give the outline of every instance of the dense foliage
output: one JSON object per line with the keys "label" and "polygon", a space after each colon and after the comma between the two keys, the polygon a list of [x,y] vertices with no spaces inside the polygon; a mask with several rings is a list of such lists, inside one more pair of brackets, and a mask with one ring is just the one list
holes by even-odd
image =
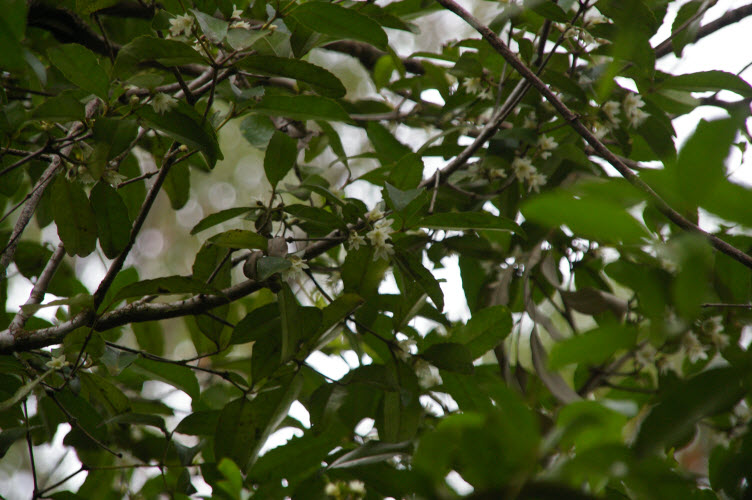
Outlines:
{"label": "dense foliage", "polygon": [[[452,0],[397,0],[392,2],[225,0],[2,0],[0,22],[0,301],[0,471],[34,485],[21,498],[257,498],[657,498],[739,498],[751,495],[750,354],[752,217],[750,188],[730,177],[750,139],[746,126],[752,89],[740,76],[720,70],[676,75],[657,69],[657,62],[752,14],[747,4],[709,21],[713,0],[564,0],[468,2],[478,19]],[[699,121],[688,138],[678,138],[673,123],[703,105],[714,108],[716,119]],[[49,458],[52,442],[58,452],[73,452],[78,462]],[[460,18],[468,38],[447,40]]]}

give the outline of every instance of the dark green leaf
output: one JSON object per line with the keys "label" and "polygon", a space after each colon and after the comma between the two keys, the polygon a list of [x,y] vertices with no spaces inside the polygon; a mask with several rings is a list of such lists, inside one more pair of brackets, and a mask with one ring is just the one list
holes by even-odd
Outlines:
{"label": "dark green leaf", "polygon": [[473,359],[476,359],[492,349],[511,332],[512,320],[509,310],[505,306],[497,305],[476,312],[466,325],[460,328],[451,336],[452,340],[463,344],[469,349]]}
{"label": "dark green leaf", "polygon": [[210,293],[217,292],[214,288],[190,277],[176,276],[165,277],[141,281],[127,285],[120,289],[113,300],[117,302],[124,299],[149,295],[165,295],[189,293],[191,294]]}
{"label": "dark green leaf", "polygon": [[328,467],[330,469],[335,469],[355,467],[389,460],[396,456],[406,454],[411,449],[411,443],[407,442],[389,443],[374,441],[369,441],[363,445],[342,455],[332,462]]}
{"label": "dark green leaf", "polygon": [[174,432],[188,435],[203,436],[211,436],[216,432],[217,424],[220,415],[220,411],[216,410],[209,410],[207,411],[195,411],[184,418],[177,426]]}
{"label": "dark green leaf", "polygon": [[192,228],[190,234],[194,235],[204,230],[212,227],[226,221],[247,213],[251,210],[250,207],[237,207],[220,211],[209,215],[203,219]]}
{"label": "dark green leaf", "polygon": [[668,77],[660,84],[660,88],[697,92],[728,90],[736,93],[744,97],[752,97],[752,86],[740,77],[734,74],[722,71],[714,70],[681,75]]}
{"label": "dark green leaf", "polygon": [[[267,239],[256,233],[248,230],[234,229],[213,236],[208,240],[211,244],[226,248],[241,249],[239,248],[267,250]],[[237,209],[229,209],[232,210],[239,210]]]}
{"label": "dark green leaf", "polygon": [[168,384],[184,392],[194,400],[197,400],[200,394],[200,388],[194,372],[189,367],[155,361],[143,358],[139,358],[130,365],[129,369],[147,376],[147,377],[156,379]]}
{"label": "dark green leaf", "polygon": [[53,214],[57,227],[59,237],[64,244],[67,254],[72,255],[87,256],[93,251],[96,245],[97,233],[97,222],[84,192],[80,185],[73,182],[68,182],[61,174],[52,185],[51,198],[52,202],[55,207]]}
{"label": "dark green leaf", "polygon": [[273,123],[267,116],[263,115],[251,114],[244,119],[240,125],[240,130],[244,138],[254,147],[260,149],[265,149],[269,143],[276,130]]}
{"label": "dark green leaf", "polygon": [[411,149],[397,140],[384,126],[376,122],[370,121],[366,128],[369,139],[373,145],[379,160],[384,164],[396,162],[406,155],[412,153]]}
{"label": "dark green leaf", "polygon": [[32,116],[36,119],[65,122],[75,120],[80,121],[84,119],[85,115],[85,108],[79,99],[68,93],[62,93],[59,95],[48,98],[44,101],[32,112]]}
{"label": "dark green leaf", "polygon": [[191,9],[196,18],[201,29],[204,34],[212,43],[217,44],[221,42],[225,37],[227,35],[229,23],[204,13],[197,9]]}
{"label": "dark green leaf", "polygon": [[305,120],[327,120],[345,122],[351,121],[349,116],[342,106],[335,101],[325,97],[309,95],[289,96],[285,96],[267,95],[251,110],[258,113],[268,114],[274,116],[282,116],[294,119]]}
{"label": "dark green leaf", "polygon": [[263,281],[274,275],[290,268],[292,264],[289,260],[281,257],[271,256],[261,257],[257,262],[257,273],[259,281]]}
{"label": "dark green leaf", "polygon": [[99,64],[95,54],[80,44],[68,44],[54,47],[48,50],[47,54],[51,63],[60,70],[67,79],[80,88],[95,94],[106,102],[108,100],[109,78],[106,72]]}
{"label": "dark green leaf", "polygon": [[264,168],[267,179],[274,188],[286,175],[295,163],[298,151],[297,146],[297,141],[281,131],[275,131],[270,140],[266,149],[266,153],[264,159]]}
{"label": "dark green leaf", "polygon": [[337,98],[344,97],[346,90],[338,78],[324,68],[301,60],[261,55],[249,55],[239,61],[236,65],[253,73],[269,76],[279,76],[294,79],[309,85],[317,92],[325,96]]}
{"label": "dark green leaf", "polygon": [[443,312],[444,306],[444,297],[440,286],[433,274],[422,265],[418,257],[413,254],[408,252],[399,251],[395,254],[394,259],[402,272],[416,282],[429,296],[438,310]]}
{"label": "dark green leaf", "polygon": [[107,258],[113,259],[123,251],[130,240],[131,222],[128,216],[127,208],[116,190],[106,183],[101,181],[95,185],[90,194],[90,204],[95,217],[101,248]]}
{"label": "dark green leaf", "polygon": [[293,9],[290,13],[299,23],[315,31],[340,39],[349,39],[363,41],[383,50],[387,49],[388,39],[385,32],[378,23],[352,9],[348,9],[335,4],[316,1],[304,3]]}
{"label": "dark green leaf", "polygon": [[327,232],[339,228],[344,230],[345,226],[344,221],[334,214],[326,210],[319,208],[301,204],[295,204],[284,207],[286,212],[300,219],[304,220],[309,224],[314,226]]}
{"label": "dark green leaf", "polygon": [[469,374],[473,373],[473,357],[467,346],[459,343],[438,343],[431,346],[419,355],[435,366],[443,370],[453,371],[458,373]]}
{"label": "dark green leaf", "polygon": [[637,334],[635,329],[613,325],[611,326],[604,326],[564,340],[553,345],[549,354],[548,365],[552,370],[557,370],[569,364],[581,364],[596,365],[605,361],[617,351],[634,347],[636,342]]}
{"label": "dark green leaf", "polygon": [[122,79],[126,79],[140,69],[148,67],[148,61],[154,61],[161,65],[169,67],[196,63],[200,64],[204,63],[203,58],[187,43],[144,35],[135,39],[120,49],[114,67],[114,75]]}
{"label": "dark green leaf", "polygon": [[454,212],[438,213],[427,216],[420,220],[418,226],[431,229],[450,230],[482,230],[509,231],[517,233],[522,233],[521,228],[512,221],[499,216],[495,216],[486,212],[466,212],[462,213]]}

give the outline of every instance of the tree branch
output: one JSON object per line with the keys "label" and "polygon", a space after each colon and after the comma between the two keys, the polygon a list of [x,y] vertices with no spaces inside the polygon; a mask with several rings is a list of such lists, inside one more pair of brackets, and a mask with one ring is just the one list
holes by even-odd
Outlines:
{"label": "tree branch", "polygon": [[514,68],[549,101],[562,117],[591,145],[598,155],[607,160],[626,180],[646,194],[664,215],[683,230],[699,234],[706,238],[713,247],[748,267],[752,269],[752,257],[717,237],[705,231],[685,218],[675,210],[601,142],[557,96],[548,88],[546,84],[521,61],[497,35],[486,26],[481,23],[468,12],[452,0],[437,0],[440,4],[460,17],[470,25]]}

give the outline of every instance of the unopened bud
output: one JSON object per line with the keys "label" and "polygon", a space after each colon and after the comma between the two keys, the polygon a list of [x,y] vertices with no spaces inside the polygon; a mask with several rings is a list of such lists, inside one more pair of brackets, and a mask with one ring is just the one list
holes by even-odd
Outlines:
{"label": "unopened bud", "polygon": [[267,253],[269,256],[280,257],[284,258],[288,252],[287,244],[285,238],[281,236],[276,237],[272,238],[268,241],[268,249]]}
{"label": "unopened bud", "polygon": [[257,262],[264,254],[260,251],[253,251],[247,258],[243,266],[243,272],[245,276],[249,279],[255,280],[257,277]]}

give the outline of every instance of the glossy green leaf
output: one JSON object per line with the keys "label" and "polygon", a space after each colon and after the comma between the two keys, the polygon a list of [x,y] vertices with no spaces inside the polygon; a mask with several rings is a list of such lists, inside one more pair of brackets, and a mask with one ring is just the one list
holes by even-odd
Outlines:
{"label": "glossy green leaf", "polygon": [[171,40],[145,35],[134,39],[119,50],[113,70],[115,76],[125,79],[142,68],[149,67],[144,63],[150,60],[167,67],[197,63],[200,64],[204,62],[203,58],[189,44],[175,40]]}
{"label": "glossy green leaf", "polygon": [[252,209],[249,207],[237,207],[224,210],[208,215],[194,226],[191,230],[190,234],[193,235],[244,214],[248,213]]}
{"label": "glossy green leaf", "polygon": [[194,400],[197,400],[200,394],[200,388],[196,377],[193,371],[188,367],[175,364],[159,362],[143,358],[139,358],[131,365],[129,369],[153,379],[159,380],[176,388],[184,392]]}
{"label": "glossy green leaf", "polygon": [[264,97],[257,105],[252,108],[254,112],[277,116],[281,116],[301,120],[327,120],[343,122],[351,122],[350,117],[341,105],[335,101],[325,97],[309,95],[285,96],[270,95]]}
{"label": "glossy green leaf", "polygon": [[429,296],[438,310],[443,312],[444,306],[444,295],[438,282],[431,272],[424,267],[417,256],[408,252],[399,251],[393,257],[394,261],[399,267],[402,272],[416,282]]}
{"label": "glossy green leaf", "polygon": [[260,149],[265,149],[269,143],[276,130],[273,123],[267,116],[263,115],[251,114],[244,119],[240,125],[240,130],[244,138],[254,147]]}
{"label": "glossy green leaf", "polygon": [[47,99],[34,109],[32,116],[37,119],[66,122],[69,121],[82,121],[85,117],[85,108],[78,98],[74,97],[71,93],[62,93],[58,95]]}
{"label": "glossy green leaf", "polygon": [[113,259],[125,249],[130,239],[131,223],[127,212],[127,208],[116,190],[106,183],[101,181],[92,188],[90,195],[90,205],[96,221],[98,235],[101,247],[106,257]]}
{"label": "glossy green leaf", "polygon": [[463,344],[469,349],[473,359],[476,359],[492,349],[511,332],[512,320],[509,310],[505,306],[497,305],[477,311],[468,322],[451,336],[452,340]]}
{"label": "glossy green leaf", "polygon": [[295,204],[284,207],[286,212],[326,232],[339,228],[345,229],[344,221],[334,214],[326,210],[319,208],[301,204]]}
{"label": "glossy green leaf", "polygon": [[605,361],[612,355],[618,351],[634,347],[637,339],[637,332],[633,328],[615,326],[605,326],[568,338],[563,341],[555,343],[549,352],[548,366],[553,370],[557,370],[569,364],[579,364],[596,365]]}
{"label": "glossy green leaf", "polygon": [[[241,249],[239,248],[267,250],[267,239],[256,233],[248,230],[235,229],[223,232],[209,238],[208,242],[214,245],[226,248]],[[237,209],[229,209],[232,210],[239,210]]]}
{"label": "glossy green leaf", "polygon": [[140,281],[123,287],[118,292],[113,300],[117,302],[124,299],[138,297],[142,297],[148,295],[167,295],[188,293],[192,294],[209,293],[215,293],[216,289],[190,277],[176,276],[165,277]]}
{"label": "glossy green leaf", "polygon": [[521,228],[512,221],[500,216],[495,216],[486,212],[448,212],[446,213],[437,213],[427,216],[420,220],[418,224],[422,227],[432,229],[455,230],[478,230],[509,231],[517,233],[521,233]]}
{"label": "glossy green leaf", "polygon": [[280,131],[275,131],[270,140],[267,146],[264,158],[264,171],[269,182],[274,187],[283,179],[294,165],[298,154],[297,141],[288,135]]}
{"label": "glossy green leaf", "polygon": [[289,260],[281,257],[271,256],[266,256],[261,258],[257,262],[257,278],[259,281],[263,281],[274,275],[290,268],[292,264]]}
{"label": "glossy green leaf", "polygon": [[357,448],[342,455],[332,462],[327,468],[332,469],[356,467],[385,461],[406,453],[410,448],[410,443],[406,442],[394,443],[386,443],[375,441],[370,441]]}
{"label": "glossy green leaf", "polygon": [[5,0],[2,4],[3,10],[3,14],[0,18],[0,45],[4,50],[0,51],[0,67],[10,70],[19,70],[26,67],[26,62],[23,53],[23,47],[21,43],[26,29],[27,11],[28,7],[27,2],[20,0]]}
{"label": "glossy green leaf", "polygon": [[346,89],[337,77],[322,67],[297,59],[276,57],[256,54],[245,57],[235,64],[239,67],[252,73],[268,76],[277,76],[289,78],[308,84],[317,92],[322,95],[335,98],[344,97]]}
{"label": "glossy green leaf", "polygon": [[181,420],[173,432],[182,434],[198,436],[210,436],[214,434],[216,430],[218,420],[221,412],[217,410],[206,410],[202,411],[194,411]]}
{"label": "glossy green leaf", "polygon": [[660,84],[660,88],[697,92],[729,90],[747,98],[752,97],[752,86],[739,76],[728,72],[716,70],[700,72],[668,77]]}
{"label": "glossy green leaf", "polygon": [[373,145],[379,160],[384,164],[396,162],[406,155],[412,153],[411,149],[397,140],[385,127],[377,122],[372,121],[368,123],[366,130],[370,141]]}
{"label": "glossy green leaf", "polygon": [[465,374],[469,374],[473,373],[473,357],[469,348],[465,345],[457,343],[448,342],[433,344],[424,351],[420,353],[420,356],[435,366],[441,369]]}
{"label": "glossy green leaf", "polygon": [[523,204],[522,211],[523,215],[530,220],[551,227],[567,226],[578,235],[594,240],[615,243],[622,242],[626,244],[638,244],[649,237],[648,230],[633,217],[623,208],[606,200],[589,197],[575,198],[568,194],[560,191],[553,191],[536,197]]}
{"label": "glossy green leaf", "polygon": [[80,44],[67,44],[49,49],[47,54],[50,61],[71,82],[82,89],[92,93],[104,100],[108,101],[109,85],[109,78],[106,72],[100,65],[95,54]]}
{"label": "glossy green leaf", "polygon": [[191,9],[202,31],[209,41],[215,44],[222,42],[228,32],[229,23],[202,12],[197,9]]}
{"label": "glossy green leaf", "polygon": [[85,193],[79,184],[67,181],[61,174],[54,182],[51,189],[51,200],[55,207],[53,215],[57,226],[58,235],[65,246],[66,252],[70,255],[86,256],[93,252],[96,244],[97,234],[97,223]]}
{"label": "glossy green leaf", "polygon": [[638,454],[644,455],[668,446],[675,446],[686,441],[694,432],[696,423],[703,418],[731,408],[746,393],[742,383],[742,374],[737,368],[723,367],[705,371],[687,380],[678,382],[662,391],[657,404],[643,421],[633,447]]}
{"label": "glossy green leaf", "polygon": [[316,1],[302,4],[295,8],[290,13],[298,22],[312,30],[340,39],[350,39],[365,42],[383,50],[387,49],[388,39],[380,25],[368,17],[358,13],[355,9],[348,9],[335,4]]}

